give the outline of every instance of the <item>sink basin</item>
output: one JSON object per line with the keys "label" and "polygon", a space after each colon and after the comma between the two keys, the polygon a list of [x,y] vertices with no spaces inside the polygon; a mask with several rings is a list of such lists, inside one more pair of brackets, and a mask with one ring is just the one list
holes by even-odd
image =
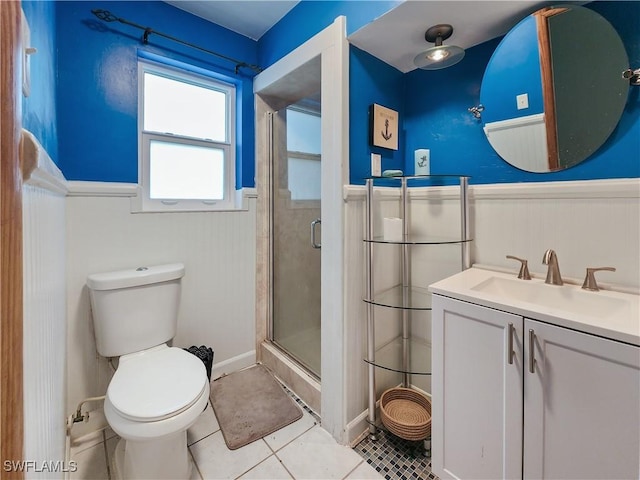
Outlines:
{"label": "sink basin", "polygon": [[561,310],[580,315],[593,316],[601,318],[606,317],[616,317],[631,309],[631,300],[626,298],[611,298],[610,293],[602,290],[598,292],[585,291],[574,285],[566,285],[560,286],[530,281],[525,281],[514,279],[507,279],[493,276],[471,288],[471,290],[492,294],[522,302],[536,304],[544,308]]}
{"label": "sink basin", "polygon": [[562,286],[545,284],[543,279],[519,280],[514,275],[476,267],[473,267],[429,286],[430,292],[497,309],[560,326],[640,346],[640,295],[609,290],[602,290],[595,292],[581,289],[578,285],[566,283]]}

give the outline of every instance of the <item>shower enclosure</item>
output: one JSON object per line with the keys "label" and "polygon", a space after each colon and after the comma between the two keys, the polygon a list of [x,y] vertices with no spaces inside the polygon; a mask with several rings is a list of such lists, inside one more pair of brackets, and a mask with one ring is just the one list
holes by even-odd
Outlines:
{"label": "shower enclosure", "polygon": [[[339,442],[345,439],[345,394],[346,384],[344,300],[344,186],[348,181],[348,105],[349,44],[346,38],[346,18],[341,16],[330,25],[254,77],[256,128],[257,249],[256,254],[256,358],[269,368],[310,407],[321,414],[323,427]],[[321,126],[321,151],[288,145],[286,124],[302,125],[302,120],[293,118],[296,112],[316,117]],[[320,183],[321,196],[311,184]],[[312,246],[312,224],[315,244],[319,249]]]}
{"label": "shower enclosure", "polygon": [[320,379],[321,343],[321,289],[321,132],[320,97],[318,92],[269,115],[271,127],[271,181],[272,281],[272,307],[270,340],[316,377]]}

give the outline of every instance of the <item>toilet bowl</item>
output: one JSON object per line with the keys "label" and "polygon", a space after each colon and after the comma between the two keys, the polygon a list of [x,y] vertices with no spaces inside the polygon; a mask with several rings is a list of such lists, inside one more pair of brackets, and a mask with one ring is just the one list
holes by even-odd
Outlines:
{"label": "toilet bowl", "polygon": [[193,355],[181,349],[162,345],[150,349],[121,357],[119,365],[108,388],[104,407],[105,415],[110,426],[121,438],[112,462],[112,470],[116,478],[178,479],[190,477],[191,464],[187,450],[186,430],[191,426],[206,407],[209,395],[209,385],[203,363]]}
{"label": "toilet bowl", "polygon": [[181,263],[154,267],[140,267],[135,269],[90,275],[87,281],[90,294],[97,351],[105,357],[119,357],[119,364],[107,389],[104,407],[105,416],[110,426],[121,438],[116,448],[112,463],[112,479],[189,479],[192,467],[187,447],[187,431],[206,407],[209,395],[209,383],[203,361],[185,350],[166,345],[176,334],[178,304],[184,267]]}

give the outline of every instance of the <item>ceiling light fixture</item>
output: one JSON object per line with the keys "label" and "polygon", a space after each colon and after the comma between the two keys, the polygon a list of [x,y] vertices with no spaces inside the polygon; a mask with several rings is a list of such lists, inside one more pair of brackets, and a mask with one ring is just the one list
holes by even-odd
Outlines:
{"label": "ceiling light fixture", "polygon": [[441,24],[430,27],[425,33],[425,40],[431,43],[435,43],[435,46],[417,55],[414,59],[414,63],[418,68],[426,70],[437,70],[451,66],[462,60],[465,54],[465,50],[457,46],[449,45],[443,45],[443,40],[450,38],[453,32],[453,26],[446,24]]}

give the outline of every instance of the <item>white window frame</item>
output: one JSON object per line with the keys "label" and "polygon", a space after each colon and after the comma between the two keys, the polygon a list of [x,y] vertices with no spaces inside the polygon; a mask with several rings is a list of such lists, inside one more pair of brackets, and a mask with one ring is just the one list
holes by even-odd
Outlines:
{"label": "white window frame", "polygon": [[[138,192],[133,211],[148,212],[197,211],[236,210],[235,182],[236,162],[236,89],[235,85],[194,73],[138,58]],[[175,135],[169,133],[144,130],[144,73],[150,73],[181,82],[222,91],[227,95],[227,139],[223,142],[206,139]],[[219,200],[181,199],[156,199],[150,198],[150,184],[149,157],[150,143],[154,140],[191,145],[201,147],[209,147],[224,150],[225,159],[224,168],[224,198]]]}

